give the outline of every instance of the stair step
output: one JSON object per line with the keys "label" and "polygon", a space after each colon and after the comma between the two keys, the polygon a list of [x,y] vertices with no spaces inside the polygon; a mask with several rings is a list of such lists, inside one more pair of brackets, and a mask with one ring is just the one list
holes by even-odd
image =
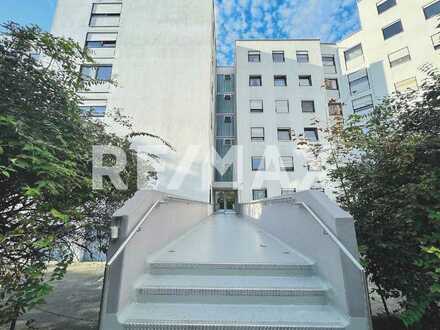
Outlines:
{"label": "stair step", "polygon": [[180,275],[153,275],[149,274],[142,277],[136,286],[137,302],[143,303],[150,302],[177,302],[222,303],[291,304],[327,304],[326,295],[328,288],[317,276],[301,277],[257,276],[208,276],[192,275],[188,276]]}
{"label": "stair step", "polygon": [[284,329],[282,330],[345,329],[349,322],[338,312],[330,306],[294,305],[228,305],[206,304],[131,304],[119,318],[124,330],[163,330],[198,329],[202,330],[209,329],[217,329],[237,330],[242,329],[265,330],[269,329],[273,330]]}
{"label": "stair step", "polygon": [[194,275],[244,275],[267,276],[309,276],[314,274],[315,268],[314,264],[310,263],[280,264],[258,263],[202,263],[180,262],[161,262],[155,261],[149,263],[149,269],[150,273],[155,274]]}

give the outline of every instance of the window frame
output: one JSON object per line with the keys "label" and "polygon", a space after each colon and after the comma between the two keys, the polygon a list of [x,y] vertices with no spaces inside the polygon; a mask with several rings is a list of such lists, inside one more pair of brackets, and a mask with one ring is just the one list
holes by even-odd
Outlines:
{"label": "window frame", "polygon": [[[250,99],[249,102],[249,108],[251,113],[263,113],[264,111],[264,100],[262,99]],[[252,108],[252,101],[261,101],[261,109],[256,109]]]}
{"label": "window frame", "polygon": [[[283,51],[272,51],[272,57],[273,63],[285,63],[285,52]],[[275,60],[276,56],[277,55],[282,55],[282,61],[277,61]]]}
{"label": "window frame", "polygon": [[[325,54],[327,55],[322,55],[321,59],[324,68],[331,68],[335,69],[331,72],[328,73],[336,74],[337,73],[336,60],[336,56],[332,54]],[[325,65],[325,63],[329,63],[325,61],[324,62],[324,58],[331,58],[332,60],[333,65]]]}
{"label": "window frame", "polygon": [[[296,52],[296,62],[298,63],[305,64],[310,63],[310,58],[309,51],[307,50],[299,50],[297,51]],[[299,58],[303,57],[301,56],[306,56],[307,60],[305,61],[299,61]]]}
{"label": "window frame", "polygon": [[[79,107],[82,113],[82,114],[86,114],[90,117],[97,118],[101,118],[105,117],[107,110],[107,105],[80,105]],[[96,109],[97,108],[103,108],[104,110],[105,111],[101,112],[92,111],[92,109]]]}
{"label": "window frame", "polygon": [[[275,102],[275,112],[278,113],[290,113],[290,103],[288,99],[276,99]],[[277,102],[286,102],[287,104],[287,111],[278,111]]]}
{"label": "window frame", "polygon": [[[436,33],[432,35],[431,34],[431,39],[434,50],[436,50],[436,51],[440,49],[440,32]],[[435,44],[435,38],[433,38],[437,36],[438,37],[437,40],[438,38],[438,42],[439,43]]]}
{"label": "window frame", "polygon": [[[416,91],[420,89],[419,83],[416,76],[414,76],[412,77],[398,81],[394,83],[395,91],[399,93],[404,93],[408,91],[409,90]],[[408,81],[411,81],[409,80],[414,80],[416,84],[417,88],[418,89],[407,89],[403,91],[399,91],[397,88],[397,86],[400,82],[401,83]]]}
{"label": "window frame", "polygon": [[[261,87],[263,86],[263,82],[262,75],[250,75],[249,78],[249,87]],[[251,82],[253,79],[259,79],[260,84],[258,85],[252,85]]]}
{"label": "window frame", "polygon": [[[313,100],[301,100],[301,109],[302,113],[316,113],[315,101]],[[304,104],[311,102],[312,102],[313,106],[313,111],[304,111]]]}
{"label": "window frame", "polygon": [[[344,51],[344,58],[346,66],[347,70],[348,68],[348,63],[349,63],[354,60],[361,56],[364,57],[364,55],[362,43],[360,43]],[[350,59],[348,59],[347,54],[349,54],[355,50],[356,49],[357,49],[360,48],[362,52],[362,55],[360,55],[354,58]]]}
{"label": "window frame", "polygon": [[[376,3],[376,8],[379,16],[380,15],[381,15],[397,5],[397,0],[383,0]],[[380,6],[385,5],[385,4],[390,1],[392,1],[395,3],[390,6],[391,7],[386,7],[384,10],[380,11]]]}
{"label": "window frame", "polygon": [[[260,189],[252,189],[252,197],[253,201],[261,200],[266,199],[268,198],[267,189],[268,188],[262,188]],[[264,192],[265,197],[262,199],[257,199],[256,200],[255,195],[258,192]]]}
{"label": "window frame", "polygon": [[[111,64],[93,64],[95,65],[88,64],[84,64],[80,66],[80,74],[82,79],[87,80],[95,80],[103,82],[110,82],[113,74],[113,65]],[[108,80],[104,80],[98,79],[99,68],[110,67],[111,69],[110,77]],[[82,76],[82,72],[83,68],[90,68],[94,69],[94,77],[90,79],[84,79]]]}
{"label": "window frame", "polygon": [[[92,5],[89,22],[89,27],[98,28],[120,27],[120,20],[122,12],[122,2],[104,2],[102,3],[98,2],[94,2]],[[105,17],[111,16],[119,16],[119,20],[117,25],[92,25],[92,21],[95,16],[102,16],[100,17],[107,16]],[[121,12],[119,13],[94,13],[95,5],[107,5],[105,4],[120,5],[121,7]]]}
{"label": "window frame", "polygon": [[289,195],[293,194],[297,192],[297,188],[281,188],[281,196]]}
{"label": "window frame", "polygon": [[[288,86],[287,79],[287,75],[274,75],[274,87],[286,87]],[[277,81],[281,81],[280,80],[284,83],[281,85],[277,85]]]}
{"label": "window frame", "polygon": [[[251,141],[254,142],[264,142],[265,140],[265,128],[263,127],[251,127]],[[258,136],[259,135],[254,135],[253,132],[255,130],[262,130],[262,135]]]}
{"label": "window frame", "polygon": [[[314,127],[305,127],[304,130],[304,138],[310,142],[313,143],[319,142],[319,137],[318,128]],[[316,140],[311,140],[307,138],[306,133],[307,132],[311,132],[312,130],[315,134],[315,136]]]}
{"label": "window frame", "polygon": [[[366,77],[368,84],[368,91],[371,90],[371,84],[369,78],[368,70],[365,68],[361,69],[360,69],[349,74],[348,75],[347,77],[349,85],[350,95],[352,96],[356,96],[365,92],[367,92],[367,89],[366,91],[362,91],[357,93],[353,93],[352,84],[352,83],[357,82],[365,78]],[[365,76],[360,77],[353,80],[350,80],[350,76],[351,76],[356,73],[361,71],[364,70],[365,72]]]}
{"label": "window frame", "polygon": [[440,6],[440,0],[435,0],[430,3],[429,3],[422,7],[423,15],[424,13],[425,20],[429,20],[439,15],[440,15],[440,12],[431,16],[427,17],[426,12],[425,10],[429,7],[434,5],[438,3]]}
{"label": "window frame", "polygon": [[[382,28],[382,33],[384,40],[385,41],[386,41],[404,32],[404,29],[403,24],[401,19],[398,19],[392,23]],[[397,24],[400,23],[401,30],[398,32],[394,34],[387,37],[385,35],[385,30],[386,30]]]}
{"label": "window frame", "polygon": [[[326,90],[333,91],[339,91],[339,82],[337,78],[325,78],[325,86]],[[336,83],[336,88],[328,88],[328,84],[326,83],[329,81],[335,81]]]}
{"label": "window frame", "polygon": [[[291,142],[292,140],[292,129],[290,128],[277,128],[277,138],[278,142]],[[280,132],[287,132],[289,136],[289,138],[287,139],[280,139]]]}
{"label": "window frame", "polygon": [[[395,51],[387,55],[390,67],[390,68],[394,68],[400,65],[408,62],[412,60],[411,54],[407,45],[406,47],[402,47],[402,48]],[[399,59],[392,61],[390,57],[391,56],[403,50],[406,49],[408,50],[408,55],[403,56],[405,57],[400,57]],[[404,59],[407,58],[407,60],[403,61],[400,60]],[[393,64],[394,63],[396,64]]]}
{"label": "window frame", "polygon": [[[361,97],[356,98],[352,100],[352,105],[353,113],[358,113],[369,109],[374,108],[374,101],[373,96],[372,94],[368,94]],[[363,98],[368,98],[366,97],[370,97],[371,101],[371,105],[367,105],[359,108],[355,108],[354,103],[354,102],[359,100]]]}
{"label": "window frame", "polygon": [[[261,51],[255,50],[252,50],[248,51],[248,63],[261,63]],[[258,61],[251,61],[251,59],[253,56],[257,56],[258,57]]]}
{"label": "window frame", "polygon": [[[294,158],[293,156],[280,156],[280,160],[279,158],[280,164],[280,171],[285,172],[293,172],[295,171]],[[283,160],[288,158],[290,162],[291,160],[291,166],[282,166],[285,164]]]}
{"label": "window frame", "polygon": [[[313,86],[312,77],[311,75],[299,75],[298,78],[299,82],[299,86],[302,87],[309,87]],[[303,81],[306,80],[310,83],[307,85],[305,85],[301,84],[301,81]]]}
{"label": "window frame", "polygon": [[[266,169],[266,164],[265,157],[263,156],[251,156],[251,170],[254,172],[261,171],[265,171]],[[258,159],[260,160],[263,166],[262,168],[260,167],[254,167],[254,160],[258,160]]]}

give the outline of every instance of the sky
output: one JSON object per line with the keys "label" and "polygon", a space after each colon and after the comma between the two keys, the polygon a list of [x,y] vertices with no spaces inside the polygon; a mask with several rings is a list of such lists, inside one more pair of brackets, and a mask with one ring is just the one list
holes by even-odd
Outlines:
{"label": "sky", "polygon": [[[334,42],[339,40],[359,29],[359,21],[356,6],[356,0],[215,0],[216,6],[217,50],[217,59],[218,65],[232,65],[234,58],[234,47],[236,39],[268,39],[305,38],[319,38],[324,42]],[[0,22],[12,20],[21,24],[37,24],[46,30],[50,29],[52,19],[56,4],[56,0],[0,0]]]}

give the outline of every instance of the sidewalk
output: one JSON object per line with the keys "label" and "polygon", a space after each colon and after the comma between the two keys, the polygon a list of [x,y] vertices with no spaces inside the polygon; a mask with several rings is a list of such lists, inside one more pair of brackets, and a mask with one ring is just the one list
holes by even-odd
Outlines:
{"label": "sidewalk", "polygon": [[104,263],[94,262],[88,263],[76,263],[70,266],[65,278],[61,281],[57,283],[52,294],[46,300],[47,304],[41,305],[26,315],[18,323],[17,330],[29,330],[25,325],[26,321],[35,320],[32,324],[36,329],[53,330],[80,330],[97,329],[100,301],[102,281],[103,281]]}

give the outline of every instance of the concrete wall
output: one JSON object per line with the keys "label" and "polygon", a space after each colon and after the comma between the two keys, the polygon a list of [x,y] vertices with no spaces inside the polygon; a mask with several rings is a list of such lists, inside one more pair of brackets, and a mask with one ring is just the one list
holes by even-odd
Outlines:
{"label": "concrete wall", "polygon": [[[357,2],[362,26],[361,30],[338,43],[344,73],[348,74],[362,68],[368,68],[371,85],[371,90],[355,97],[372,94],[377,104],[386,96],[395,91],[395,83],[409,78],[416,77],[419,87],[426,75],[418,69],[424,64],[429,63],[438,67],[440,63],[439,50],[435,50],[431,37],[440,31],[437,27],[438,23],[438,16],[426,20],[423,11],[423,7],[434,2],[430,0],[398,0],[396,6],[378,15],[376,0],[365,0]],[[364,60],[349,68],[344,64],[344,51],[359,44],[363,44]],[[388,55],[405,47],[409,48],[411,60],[391,68]],[[403,25],[403,32],[385,41],[381,29],[400,19]],[[347,97],[347,108],[352,111],[351,102],[352,98]]]}
{"label": "concrete wall", "polygon": [[329,293],[329,301],[350,317],[351,326],[346,329],[355,330],[368,329],[368,298],[365,290],[362,273],[357,268],[306,209],[298,203],[305,203],[321,220],[325,225],[339,240],[357,261],[359,256],[353,218],[325,196],[322,192],[310,191],[305,191],[293,195],[288,198],[259,201],[240,205],[242,215],[255,224],[284,242],[297,251],[316,263],[316,267],[318,274],[328,281],[332,289]]}
{"label": "concrete wall", "polygon": [[103,303],[101,307],[101,329],[119,329],[117,318],[117,314],[125,308],[128,304],[134,300],[134,284],[143,273],[147,272],[147,258],[189,230],[212,213],[211,205],[201,202],[169,198],[165,194],[154,191],[139,191],[133,198],[126,202],[124,206],[114,214],[114,221],[119,227],[119,238],[111,242],[108,257],[110,259],[153,204],[158,200],[163,201],[152,212],[138,233],[134,236],[125,249],[106,274]]}
{"label": "concrete wall", "polygon": [[[278,142],[277,128],[291,128],[296,136],[303,133],[305,127],[326,127],[329,121],[328,108],[328,102],[331,97],[339,101],[339,95],[327,92],[324,86],[324,78],[329,77],[341,79],[341,73],[336,46],[331,44],[321,44],[319,40],[259,40],[257,41],[236,41],[237,131],[237,142],[243,151],[242,158],[243,168],[238,177],[239,197],[239,202],[247,202],[252,200],[252,189],[268,188],[268,197],[280,196],[282,188],[295,188],[299,190],[305,190],[315,186],[325,177],[321,171],[309,171],[307,167],[309,160],[309,155],[297,150],[293,142]],[[271,178],[262,183],[256,176],[262,176],[262,172],[252,172],[251,167],[251,156],[264,156],[266,151],[266,169],[271,171]],[[336,55],[337,74],[325,74],[322,62],[322,55]],[[295,172],[280,172],[279,156],[294,156]],[[251,127],[265,127],[265,142],[251,142]],[[251,113],[249,105],[250,99],[262,99],[264,103],[264,113]],[[275,100],[289,100],[289,113],[276,113],[275,108]],[[301,100],[314,100],[316,113],[303,113],[301,107]],[[263,83],[262,87],[249,87],[249,75],[262,75]],[[313,87],[299,87],[298,75],[311,75]],[[248,63],[248,51],[257,50],[261,52],[261,63]],[[298,63],[296,59],[296,51],[309,51],[310,63]],[[274,87],[274,75],[287,75],[287,87]],[[285,51],[285,63],[273,63],[272,56],[272,51]],[[340,85],[341,90],[346,87],[341,80]],[[323,135],[320,133],[320,141],[324,142]],[[347,95],[345,90],[341,95]]]}
{"label": "concrete wall", "polygon": [[[96,58],[96,63],[113,64],[113,77],[118,83],[117,87],[99,86],[82,95],[88,105],[104,101],[109,109],[117,108],[133,119],[134,128],[138,131],[145,131],[158,135],[167,141],[174,147],[175,151],[162,156],[161,166],[165,167],[160,177],[160,183],[157,189],[208,202],[212,179],[211,156],[211,146],[213,142],[212,117],[214,102],[215,56],[215,37],[214,10],[212,1],[187,0],[154,0],[132,1],[98,0],[59,0],[52,28],[54,34],[73,38],[82,45],[85,43],[87,32],[118,32],[117,43],[114,57]],[[114,3],[122,3],[120,27],[88,27],[93,3]],[[143,146],[157,142],[150,139],[136,140],[136,145]],[[169,185],[176,173],[188,175],[182,180],[177,180],[174,185]],[[121,129],[115,126],[114,131],[122,133]]]}

